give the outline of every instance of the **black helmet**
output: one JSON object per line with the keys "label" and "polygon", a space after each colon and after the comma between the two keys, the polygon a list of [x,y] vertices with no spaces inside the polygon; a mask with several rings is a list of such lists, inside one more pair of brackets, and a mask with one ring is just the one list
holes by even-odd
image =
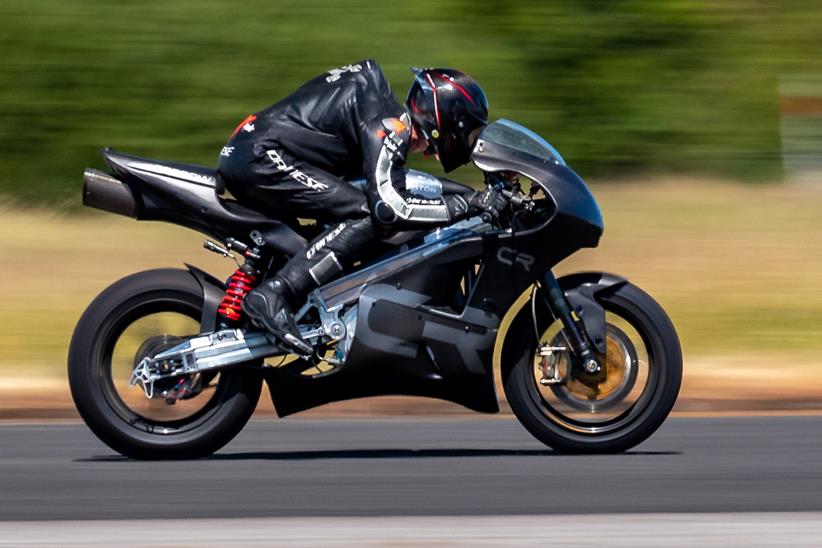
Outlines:
{"label": "black helmet", "polygon": [[436,152],[445,172],[449,172],[469,161],[473,143],[468,141],[471,132],[487,124],[488,110],[488,102],[485,94],[479,84],[469,76],[459,71],[446,68],[432,68],[424,69],[412,68],[415,78],[407,96],[406,104],[414,123],[429,144],[429,148]]}

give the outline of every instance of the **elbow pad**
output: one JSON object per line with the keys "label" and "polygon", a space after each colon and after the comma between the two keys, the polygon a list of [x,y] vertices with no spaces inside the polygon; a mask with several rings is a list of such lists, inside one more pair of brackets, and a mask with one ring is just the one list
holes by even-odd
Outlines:
{"label": "elbow pad", "polygon": [[390,225],[397,221],[398,217],[394,209],[383,200],[378,200],[372,208],[372,214],[376,222],[381,225]]}

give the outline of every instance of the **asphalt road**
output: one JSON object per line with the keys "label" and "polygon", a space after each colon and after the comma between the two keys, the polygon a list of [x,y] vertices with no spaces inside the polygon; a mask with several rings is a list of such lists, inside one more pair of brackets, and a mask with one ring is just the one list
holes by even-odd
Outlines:
{"label": "asphalt road", "polygon": [[93,520],[110,519],[358,516],[591,514],[710,512],[822,511],[822,417],[672,418],[648,441],[627,454],[602,456],[559,456],[539,444],[511,418],[347,420],[293,419],[252,422],[236,440],[210,459],[186,462],[137,462],[120,457],[96,440],[83,425],[0,425],[0,520]]}

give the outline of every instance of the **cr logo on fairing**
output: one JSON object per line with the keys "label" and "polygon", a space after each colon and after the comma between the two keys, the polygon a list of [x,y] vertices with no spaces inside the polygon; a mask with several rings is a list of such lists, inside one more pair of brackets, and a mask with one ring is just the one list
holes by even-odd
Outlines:
{"label": "cr logo on fairing", "polygon": [[502,263],[511,266],[516,262],[526,271],[530,272],[531,268],[535,261],[535,258],[531,255],[524,253],[520,253],[513,249],[508,247],[501,247],[497,253],[497,259]]}

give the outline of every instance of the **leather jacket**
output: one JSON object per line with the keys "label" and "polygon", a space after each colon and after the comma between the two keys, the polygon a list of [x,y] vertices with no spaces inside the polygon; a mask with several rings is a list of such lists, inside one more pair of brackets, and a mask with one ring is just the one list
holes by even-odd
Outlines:
{"label": "leather jacket", "polygon": [[373,59],[366,60],[333,69],[307,82],[286,98],[246,119],[253,129],[254,150],[262,154],[270,148],[279,146],[305,161],[336,176],[350,180],[364,177],[367,181],[368,200],[373,216],[381,225],[431,223],[447,224],[468,211],[468,204],[463,196],[424,196],[406,186],[404,165],[411,139],[411,121],[406,109],[398,103],[380,67]]}

